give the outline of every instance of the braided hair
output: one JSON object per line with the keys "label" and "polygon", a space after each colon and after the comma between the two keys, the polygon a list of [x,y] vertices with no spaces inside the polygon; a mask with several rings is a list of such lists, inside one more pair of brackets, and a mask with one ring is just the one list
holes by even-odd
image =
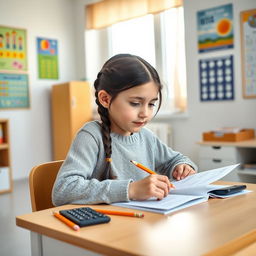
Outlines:
{"label": "braided hair", "polygon": [[105,153],[106,165],[104,173],[102,179],[113,179],[114,177],[111,168],[111,160],[112,148],[111,143],[112,143],[110,134],[111,132],[111,124],[108,109],[101,105],[98,98],[98,92],[101,90],[105,90],[111,97],[110,105],[120,92],[124,91],[133,87],[141,85],[152,81],[159,86],[159,103],[158,108],[156,114],[159,110],[161,105],[162,100],[162,96],[161,91],[162,87],[159,76],[156,70],[147,62],[143,59],[141,57],[129,54],[118,54],[109,59],[103,66],[99,73],[98,72],[97,78],[94,83],[95,93],[95,101],[98,107],[98,112],[100,116],[101,120],[102,137],[104,146]]}

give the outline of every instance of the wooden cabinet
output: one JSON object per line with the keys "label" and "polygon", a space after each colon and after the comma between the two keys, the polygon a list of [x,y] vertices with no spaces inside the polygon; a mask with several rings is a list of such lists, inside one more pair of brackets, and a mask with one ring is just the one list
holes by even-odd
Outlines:
{"label": "wooden cabinet", "polygon": [[0,193],[12,192],[12,173],[11,168],[10,153],[10,149],[9,128],[9,123],[8,119],[0,119]]}
{"label": "wooden cabinet", "polygon": [[90,86],[88,82],[78,81],[72,81],[70,82],[61,84],[53,85],[52,90],[52,118],[53,140],[53,156],[54,160],[61,160],[65,159],[67,153],[70,147],[72,141],[77,131],[82,127],[85,122],[92,120],[92,95]]}

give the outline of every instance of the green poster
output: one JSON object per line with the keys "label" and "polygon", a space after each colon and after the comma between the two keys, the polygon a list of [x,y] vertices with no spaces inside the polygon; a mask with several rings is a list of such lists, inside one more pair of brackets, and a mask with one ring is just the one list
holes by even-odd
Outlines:
{"label": "green poster", "polygon": [[27,42],[26,35],[26,31],[25,29],[21,29],[8,27],[0,26],[0,70],[4,70],[8,71],[10,70],[19,71],[23,71],[27,70],[27,55],[26,40]]}
{"label": "green poster", "polygon": [[57,79],[59,78],[58,71],[58,47],[57,40],[48,39],[44,38],[37,38],[38,59],[38,66],[39,78],[44,79]]}

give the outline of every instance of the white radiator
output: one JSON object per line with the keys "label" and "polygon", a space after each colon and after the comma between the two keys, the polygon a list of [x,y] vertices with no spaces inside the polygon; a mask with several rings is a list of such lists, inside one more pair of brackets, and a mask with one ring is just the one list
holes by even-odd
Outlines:
{"label": "white radiator", "polygon": [[146,127],[151,130],[154,134],[156,134],[159,139],[170,147],[173,148],[173,134],[171,125],[167,123],[158,123],[160,122],[152,123],[154,122],[147,124],[147,126]]}

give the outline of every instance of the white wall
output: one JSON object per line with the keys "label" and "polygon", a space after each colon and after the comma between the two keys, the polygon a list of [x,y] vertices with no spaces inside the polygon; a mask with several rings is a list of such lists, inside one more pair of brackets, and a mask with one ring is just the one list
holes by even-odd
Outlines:
{"label": "white wall", "polygon": [[[235,126],[247,128],[252,128],[256,129],[256,99],[244,99],[242,95],[241,59],[240,48],[240,11],[256,8],[256,0],[217,0],[213,1],[209,0],[184,0],[186,48],[187,70],[188,92],[188,118],[173,119],[169,120],[174,128],[174,141],[175,149],[189,155],[196,163],[198,160],[198,146],[195,141],[200,141],[202,132],[225,126]],[[196,19],[197,11],[229,3],[233,3],[234,38],[234,49],[215,51],[211,53],[206,53],[198,54],[197,41],[197,23]],[[216,56],[224,56],[230,54],[234,55],[234,74],[235,100],[230,101],[210,102],[201,102],[199,96],[198,59]]]}
{"label": "white wall", "polygon": [[[31,168],[35,165],[52,160],[50,101],[50,91],[53,84],[64,82],[81,78],[81,70],[85,67],[80,65],[78,71],[74,52],[76,31],[74,28],[74,15],[73,11],[74,5],[72,0],[9,0],[0,2],[0,24],[2,25],[23,28],[27,29],[29,78],[30,82],[29,84],[31,105],[29,109],[11,110],[0,110],[0,118],[8,118],[10,122],[11,155],[13,174],[13,179],[27,177]],[[54,80],[38,79],[36,45],[36,37],[45,37],[58,40],[59,60],[59,80]]]}
{"label": "white wall", "polygon": [[[26,28],[28,35],[28,43],[30,90],[31,108],[23,110],[0,110],[0,118],[10,118],[11,148],[11,154],[14,179],[27,177],[32,166],[46,161],[50,161],[52,156],[50,102],[50,92],[52,84],[85,78],[85,70],[91,69],[89,65],[101,64],[106,57],[103,52],[86,52],[84,48],[85,39],[84,35],[85,27],[84,11],[85,5],[99,0],[9,0],[0,2],[0,24],[2,25]],[[174,148],[189,156],[197,163],[198,157],[198,146],[195,141],[200,140],[202,132],[223,126],[234,126],[256,128],[256,99],[242,99],[242,86],[240,52],[240,32],[239,11],[256,8],[256,0],[217,0],[213,1],[207,0],[184,0],[184,6],[185,11],[186,41],[188,94],[189,111],[187,117],[175,119],[171,118],[164,121],[171,123],[174,128]],[[227,51],[220,51],[204,54],[197,54],[197,38],[196,15],[197,11],[221,5],[233,2],[234,14],[234,20],[235,48]],[[200,102],[199,95],[198,66],[198,59],[204,57],[221,56],[233,53],[235,61],[235,100],[224,102]],[[46,37],[59,40],[59,66],[60,76],[59,80],[39,80],[37,70],[36,37]],[[95,63],[85,63],[85,54],[95,55]],[[106,44],[105,40],[101,40],[102,44]]]}

